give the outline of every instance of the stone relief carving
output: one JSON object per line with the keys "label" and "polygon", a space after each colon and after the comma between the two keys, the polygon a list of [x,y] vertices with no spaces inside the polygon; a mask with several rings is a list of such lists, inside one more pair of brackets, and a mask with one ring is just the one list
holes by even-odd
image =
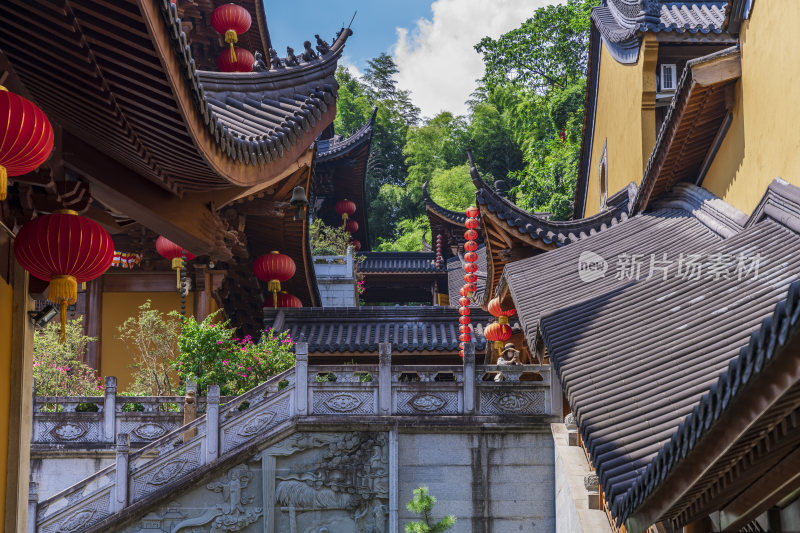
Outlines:
{"label": "stone relief carving", "polygon": [[355,410],[363,403],[360,399],[350,394],[343,393],[333,396],[323,403],[332,410],[340,412],[346,412]]}
{"label": "stone relief carving", "polygon": [[135,428],[132,432],[138,437],[144,440],[154,440],[166,434],[168,430],[163,426],[153,422],[143,424]]}
{"label": "stone relief carving", "polygon": [[409,402],[412,407],[420,411],[429,412],[438,410],[445,405],[446,401],[440,397],[432,394],[420,394],[416,396]]}
{"label": "stone relief carving", "polygon": [[64,440],[75,440],[84,435],[88,430],[82,425],[67,422],[57,426],[52,429],[52,433],[57,439]]}
{"label": "stone relief carving", "polygon": [[[276,470],[274,496],[277,518],[276,531],[290,531],[300,533],[383,533],[387,531],[389,477],[388,472],[388,436],[384,433],[350,433],[335,435],[334,439],[301,438],[295,442],[295,453],[288,457],[284,466]],[[274,455],[282,451],[273,448],[265,452]],[[323,449],[309,452],[305,450],[321,445]]]}

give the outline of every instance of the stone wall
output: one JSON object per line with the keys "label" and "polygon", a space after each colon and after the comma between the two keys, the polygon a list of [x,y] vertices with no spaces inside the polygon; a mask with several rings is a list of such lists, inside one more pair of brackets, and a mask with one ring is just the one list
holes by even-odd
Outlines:
{"label": "stone wall", "polygon": [[320,294],[322,307],[354,307],[358,305],[356,286],[355,266],[352,247],[349,246],[347,256],[314,256],[314,268]]}

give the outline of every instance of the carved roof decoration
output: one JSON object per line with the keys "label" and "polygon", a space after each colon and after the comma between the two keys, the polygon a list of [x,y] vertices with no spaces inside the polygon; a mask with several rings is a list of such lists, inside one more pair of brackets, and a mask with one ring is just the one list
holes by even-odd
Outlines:
{"label": "carved roof decoration", "polygon": [[344,157],[352,151],[363,144],[371,142],[371,139],[374,132],[374,125],[377,112],[377,106],[373,111],[371,118],[354,133],[350,136],[345,138],[339,135],[335,135],[329,139],[321,139],[317,141],[317,163],[321,163]]}
{"label": "carved roof decoration", "polygon": [[689,37],[695,40],[715,40],[719,36],[728,39],[723,35],[727,1],[702,1],[692,0],[674,1],[652,0],[609,0],[606,4],[593,9],[591,16],[592,22],[598,29],[612,56],[622,63],[633,63],[637,61],[641,35],[649,32],[670,34],[683,39]]}
{"label": "carved roof decoration", "polygon": [[[392,352],[442,352],[457,353],[459,349],[458,310],[447,307],[390,306],[386,307],[320,308],[264,309],[265,326],[289,331],[292,338],[298,340],[302,334],[309,345],[309,352],[325,353],[377,352],[379,342],[392,342]],[[473,340],[476,344],[476,351],[483,350],[486,344],[482,326],[492,318],[487,312],[473,310]]]}

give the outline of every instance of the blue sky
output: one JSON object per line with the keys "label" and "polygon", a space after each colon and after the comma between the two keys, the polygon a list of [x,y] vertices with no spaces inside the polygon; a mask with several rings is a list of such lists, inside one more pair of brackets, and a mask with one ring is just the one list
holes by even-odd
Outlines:
{"label": "blue sky", "polygon": [[313,41],[313,35],[317,33],[330,42],[335,34],[342,26],[348,24],[355,11],[358,11],[352,26],[354,35],[347,45],[347,59],[361,71],[365,68],[367,60],[391,49],[397,40],[396,27],[412,28],[418,19],[431,17],[431,0],[341,0],[337,2],[325,2],[306,0],[297,0],[292,2],[282,2],[266,1],[265,5],[271,38],[274,46],[283,57],[287,44],[297,50],[302,49],[302,42],[307,39]]}
{"label": "blue sky", "polygon": [[483,75],[483,62],[473,47],[484,36],[496,38],[516,27],[532,15],[536,8],[558,0],[341,0],[334,2],[304,0],[284,1],[264,1],[273,47],[284,56],[287,44],[300,51],[303,41],[312,40],[315,32],[330,41],[341,26],[349,22],[354,11],[358,12],[352,26],[354,34],[349,40],[340,63],[356,72],[363,72],[367,61],[383,52],[392,53],[399,70],[397,80],[400,87],[411,91],[413,102],[421,108],[423,116],[431,117],[443,110],[462,115],[468,111],[465,102],[476,87],[476,80]]}

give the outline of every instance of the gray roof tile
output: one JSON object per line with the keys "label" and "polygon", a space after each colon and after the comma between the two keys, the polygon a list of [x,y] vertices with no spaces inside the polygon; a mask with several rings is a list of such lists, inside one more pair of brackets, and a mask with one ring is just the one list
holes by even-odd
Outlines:
{"label": "gray roof tile", "polygon": [[364,273],[430,273],[443,272],[435,267],[435,253],[431,252],[365,252],[360,254],[364,256],[364,260],[359,264],[359,270]]}

